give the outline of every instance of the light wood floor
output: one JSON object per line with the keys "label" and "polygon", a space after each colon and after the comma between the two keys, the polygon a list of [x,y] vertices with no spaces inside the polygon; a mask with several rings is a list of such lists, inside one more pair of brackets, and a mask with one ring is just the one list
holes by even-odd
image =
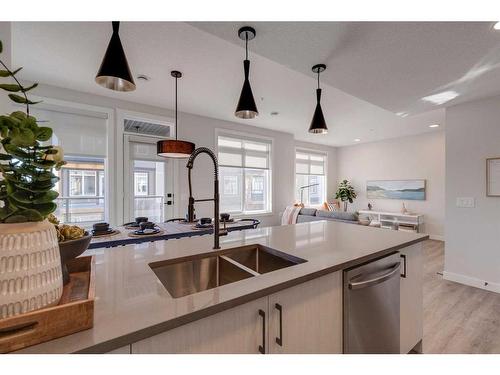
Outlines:
{"label": "light wood floor", "polygon": [[425,242],[424,247],[425,260],[424,267],[424,326],[423,349],[424,353],[500,353],[500,294],[494,293],[452,282],[443,280],[441,275],[444,265],[444,242],[430,240]]}

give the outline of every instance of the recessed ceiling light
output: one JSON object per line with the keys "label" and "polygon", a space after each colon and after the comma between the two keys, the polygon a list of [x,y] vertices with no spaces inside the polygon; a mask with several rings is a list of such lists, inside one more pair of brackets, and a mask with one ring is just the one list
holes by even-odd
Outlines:
{"label": "recessed ceiling light", "polygon": [[355,140],[354,138],[354,142],[359,142],[362,140],[358,138],[356,138]]}
{"label": "recessed ceiling light", "polygon": [[431,128],[436,128],[440,126],[439,124],[432,124],[428,126]]}
{"label": "recessed ceiling light", "polygon": [[500,30],[500,21],[498,22],[496,22],[493,27],[494,30]]}
{"label": "recessed ceiling light", "polygon": [[432,103],[436,105],[441,105],[450,101],[454,99],[460,95],[456,92],[451,90],[450,91],[446,91],[428,96],[422,98],[423,101],[426,101]]}

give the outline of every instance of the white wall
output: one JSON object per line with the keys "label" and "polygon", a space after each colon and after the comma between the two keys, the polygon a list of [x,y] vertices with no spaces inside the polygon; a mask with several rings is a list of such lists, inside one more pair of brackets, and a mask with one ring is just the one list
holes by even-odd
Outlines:
{"label": "white wall", "polygon": [[[334,193],[336,184],[336,148],[295,141],[292,134],[263,129],[247,125],[219,120],[185,113],[179,113],[179,138],[194,142],[197,147],[203,146],[215,150],[215,129],[226,129],[273,138],[273,163],[272,167],[273,181],[273,214],[259,217],[263,226],[278,225],[280,221],[280,215],[286,206],[293,203],[294,199],[295,180],[294,173],[295,150],[296,146],[321,150],[328,152],[328,193],[330,198]],[[144,105],[106,97],[93,95],[57,87],[41,84],[33,94],[45,97],[77,103],[115,109],[119,109],[172,118],[173,112],[168,109]],[[196,198],[210,198],[213,193],[213,168],[208,157],[201,154],[197,159],[193,171],[193,192]],[[179,162],[177,203],[179,208],[179,215],[184,216],[187,206],[188,197],[186,160]],[[211,216],[213,212],[212,202],[197,203],[197,217]],[[116,205],[121,205],[118,192]],[[117,155],[117,160],[121,160],[122,156]],[[126,92],[121,95],[126,99]],[[304,130],[307,131],[307,124],[305,124]]]}
{"label": "white wall", "polygon": [[[0,55],[1,60],[8,66],[6,67],[12,68],[11,65],[11,26],[10,22],[0,22],[0,39],[3,45],[3,51]],[[0,92],[0,114],[4,114],[11,111],[11,104],[10,100],[7,95],[8,93],[2,90]],[[5,78],[2,78],[2,84],[7,82]],[[0,69],[4,69],[1,66]]]}
{"label": "white wall", "polygon": [[359,196],[349,210],[366,209],[368,202],[372,203],[374,210],[385,210],[398,213],[402,207],[402,200],[380,199],[368,200],[366,196],[366,180],[426,179],[426,201],[404,201],[408,210],[424,214],[425,229],[433,238],[442,239],[444,233],[445,181],[445,135],[443,130],[414,136],[338,148],[337,153],[337,171],[338,181],[345,179],[350,180]]}
{"label": "white wall", "polygon": [[[486,197],[486,157],[500,157],[500,96],[492,98],[463,104],[448,108],[446,112],[446,215],[445,278],[471,285],[500,292],[500,197]],[[457,208],[456,197],[475,197],[475,208]]]}

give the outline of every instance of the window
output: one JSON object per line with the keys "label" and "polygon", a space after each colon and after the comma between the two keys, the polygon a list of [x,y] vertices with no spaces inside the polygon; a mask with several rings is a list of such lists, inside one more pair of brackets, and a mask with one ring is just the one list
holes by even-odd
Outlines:
{"label": "window", "polygon": [[90,170],[69,170],[70,197],[87,196],[96,196],[97,176],[96,171]]}
{"label": "window", "polygon": [[88,227],[93,223],[105,220],[104,209],[105,176],[104,169],[104,160],[102,159],[67,155],[64,159],[68,162],[61,170],[56,173],[60,179],[55,188],[59,193],[57,200],[58,205],[55,215],[64,223],[71,223],[81,225]]}
{"label": "window", "polygon": [[220,179],[222,183],[220,200],[221,211],[236,214],[246,214],[271,212],[271,171],[270,164],[271,144],[270,140],[227,134],[217,136],[218,156],[220,168]]}
{"label": "window", "polygon": [[296,202],[302,202],[305,206],[315,205],[319,205],[326,201],[326,154],[316,153],[305,150],[296,149]]}
{"label": "window", "polygon": [[134,172],[134,192],[136,196],[144,196],[148,195],[148,173],[146,172]]}

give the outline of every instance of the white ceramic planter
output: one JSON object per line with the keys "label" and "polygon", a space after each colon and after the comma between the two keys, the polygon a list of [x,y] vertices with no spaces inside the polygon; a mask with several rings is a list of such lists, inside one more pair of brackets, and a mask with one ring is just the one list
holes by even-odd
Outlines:
{"label": "white ceramic planter", "polygon": [[42,222],[36,222],[13,224],[0,224],[0,319],[12,316],[57,304],[62,294],[63,288],[60,255],[57,234],[53,225],[46,220]]}

